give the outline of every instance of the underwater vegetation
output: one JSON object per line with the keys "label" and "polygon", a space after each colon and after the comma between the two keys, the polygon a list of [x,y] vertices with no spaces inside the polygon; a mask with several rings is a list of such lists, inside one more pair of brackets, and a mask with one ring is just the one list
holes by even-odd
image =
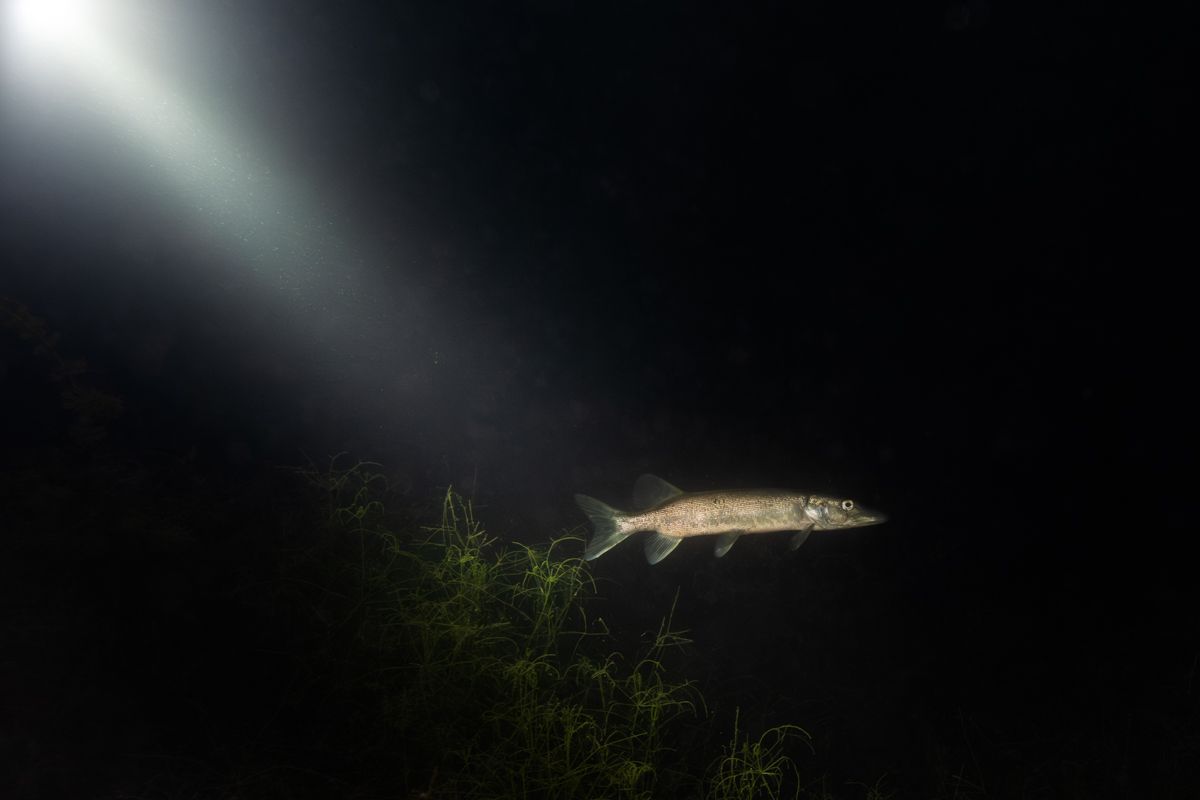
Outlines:
{"label": "underwater vegetation", "polygon": [[772,728],[753,741],[737,729],[722,748],[706,718],[704,699],[694,684],[668,667],[673,653],[688,641],[668,614],[637,656],[629,658],[609,649],[604,621],[587,617],[585,599],[596,591],[576,537],[565,536],[542,546],[498,542],[485,531],[466,498],[447,490],[437,524],[403,532],[388,524],[384,477],[363,463],[345,470],[305,471],[307,479],[328,494],[327,521],[356,544],[361,558],[346,567],[358,594],[354,599],[329,596],[323,611],[349,627],[366,669],[357,684],[379,700],[378,710],[398,741],[409,786],[429,797],[498,798],[617,798],[700,797],[721,800],[799,796],[801,775],[791,756],[793,744],[807,745],[808,734],[794,725]]}
{"label": "underwater vegetation", "polygon": [[618,622],[609,627],[595,612],[609,587],[595,584],[574,535],[531,546],[489,535],[469,500],[455,492],[404,494],[375,465],[207,470],[193,458],[121,448],[119,429],[93,450],[52,447],[42,461],[0,470],[0,671],[8,690],[0,699],[0,777],[6,798],[80,797],[173,800],[177,798],[683,798],[689,800],[925,798],[929,800],[1109,796],[1196,798],[1197,702],[1190,675],[1184,692],[1163,689],[1168,716],[1140,742],[1159,772],[1135,776],[1121,787],[1125,729],[1090,727],[1092,759],[1067,762],[998,737],[967,710],[961,716],[961,735],[920,741],[907,761],[837,738],[829,718],[787,719],[777,708],[737,704],[703,673],[703,654],[689,644],[669,599],[636,648]]}

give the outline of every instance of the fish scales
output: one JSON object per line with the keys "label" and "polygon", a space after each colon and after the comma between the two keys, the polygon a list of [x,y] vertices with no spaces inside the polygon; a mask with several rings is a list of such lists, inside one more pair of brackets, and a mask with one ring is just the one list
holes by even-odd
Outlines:
{"label": "fish scales", "polygon": [[645,541],[646,558],[652,565],[664,559],[687,537],[715,536],[714,554],[722,558],[741,535],[793,530],[790,549],[798,549],[813,531],[839,530],[878,524],[887,520],[884,515],[867,509],[849,499],[779,490],[736,490],[687,493],[654,475],[642,475],[636,483],[634,492],[636,505],[643,510],[630,513],[621,511],[589,496],[576,494],[576,502],[592,521],[594,533],[585,550],[584,559],[596,559],[634,533],[645,531],[651,534]]}
{"label": "fish scales", "polygon": [[808,523],[804,510],[806,503],[806,496],[781,491],[708,491],[685,494],[654,509],[627,517],[620,526],[625,531],[653,530],[667,536],[684,537],[708,535],[732,531],[754,533],[796,530]]}

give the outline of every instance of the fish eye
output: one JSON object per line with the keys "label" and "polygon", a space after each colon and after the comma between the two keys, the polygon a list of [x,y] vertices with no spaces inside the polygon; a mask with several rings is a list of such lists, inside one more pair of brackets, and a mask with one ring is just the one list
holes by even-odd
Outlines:
{"label": "fish eye", "polygon": [[841,502],[841,506],[844,511],[851,511],[854,507],[854,503],[851,499],[846,499]]}

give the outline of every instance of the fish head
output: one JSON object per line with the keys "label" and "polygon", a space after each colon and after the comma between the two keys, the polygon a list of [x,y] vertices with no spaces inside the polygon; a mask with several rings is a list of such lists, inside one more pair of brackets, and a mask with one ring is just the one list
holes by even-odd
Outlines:
{"label": "fish head", "polygon": [[886,521],[885,515],[862,506],[851,499],[822,496],[811,496],[805,508],[805,514],[814,524],[815,530],[830,530],[852,528],[879,524]]}

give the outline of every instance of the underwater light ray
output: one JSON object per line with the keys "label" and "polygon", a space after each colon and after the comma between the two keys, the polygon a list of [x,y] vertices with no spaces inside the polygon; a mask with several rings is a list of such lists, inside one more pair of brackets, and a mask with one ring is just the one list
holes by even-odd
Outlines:
{"label": "underwater light ray", "polygon": [[[331,248],[327,238],[335,224],[321,207],[303,201],[304,190],[290,183],[248,144],[249,138],[205,116],[197,102],[141,65],[97,24],[84,29],[75,25],[63,39],[55,38],[54,60],[60,71],[65,61],[72,68],[72,78],[87,90],[89,110],[101,116],[134,155],[135,166],[159,180],[168,182],[194,215],[194,219],[216,234],[238,263],[260,273],[261,281],[283,295],[319,291],[319,268],[336,260],[346,267],[343,247]],[[49,18],[33,27],[48,38]],[[67,13],[62,11],[44,16],[56,18]]]}
{"label": "underwater light ray", "polygon": [[16,38],[41,46],[45,45],[66,49],[76,40],[86,38],[86,32],[92,23],[92,4],[86,0],[12,0],[6,20]]}
{"label": "underwater light ray", "polygon": [[[304,359],[330,371],[334,380],[356,380],[375,393],[381,374],[381,358],[391,366],[406,362],[405,369],[429,369],[412,361],[433,361],[433,348],[419,343],[431,339],[430,318],[413,287],[405,287],[401,297],[383,277],[388,273],[366,237],[300,181],[289,178],[290,171],[263,154],[279,148],[261,145],[230,121],[208,110],[203,99],[160,74],[120,30],[121,21],[139,18],[138,3],[75,0],[21,0],[8,8],[9,61],[19,58],[22,71],[43,81],[48,74],[78,97],[78,106],[93,126],[97,120],[124,146],[132,169],[169,186],[204,239],[215,246],[226,263],[224,271],[209,277],[234,293],[249,292],[291,324],[292,333],[314,345]],[[438,357],[445,361],[445,344],[438,347]]]}

